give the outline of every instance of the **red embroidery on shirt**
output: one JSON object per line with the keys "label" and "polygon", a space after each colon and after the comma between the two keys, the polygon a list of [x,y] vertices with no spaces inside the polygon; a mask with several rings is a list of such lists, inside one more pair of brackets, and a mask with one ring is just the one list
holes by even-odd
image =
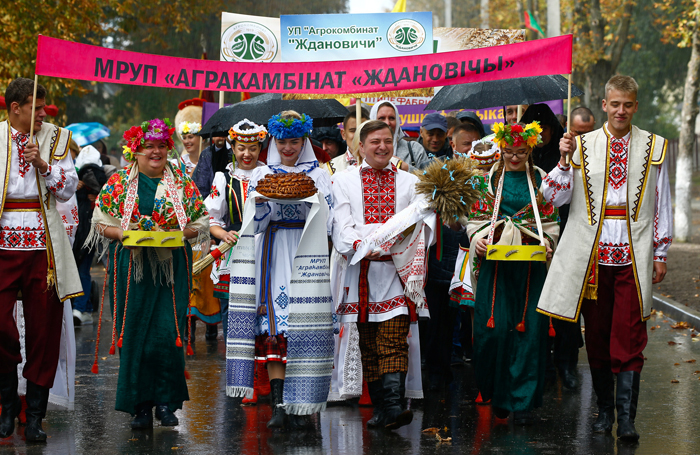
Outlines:
{"label": "red embroidery on shirt", "polygon": [[629,244],[625,243],[619,243],[621,244],[599,242],[599,264],[612,265],[623,265],[631,263],[631,253]]}
{"label": "red embroidery on shirt", "polygon": [[[402,307],[407,307],[406,297],[402,296],[398,296],[382,302],[368,302],[368,314],[378,314],[387,313]],[[359,310],[359,305],[357,301],[353,303],[344,303],[339,305],[337,312],[339,314],[357,314]]]}
{"label": "red embroidery on shirt", "polygon": [[26,174],[30,169],[30,164],[26,162],[24,155],[25,148],[28,143],[29,138],[29,134],[26,134],[19,132],[15,133],[11,133],[12,140],[14,141],[17,146],[19,163],[19,167],[18,171],[21,178],[24,178]]}
{"label": "red embroidery on shirt", "polygon": [[547,175],[544,180],[544,184],[550,188],[555,188],[550,199],[550,202],[554,201],[557,193],[562,190],[566,191],[570,190],[570,182],[563,184],[557,182],[552,179]]}
{"label": "red embroidery on shirt", "polygon": [[624,139],[611,138],[610,165],[609,172],[610,184],[614,189],[618,190],[626,183],[628,156],[628,149],[629,141]]}
{"label": "red embroidery on shirt", "polygon": [[395,180],[396,172],[396,167],[392,163],[392,170],[384,169],[380,171],[375,170],[369,167],[363,168],[360,173],[362,181],[363,191],[364,219],[366,224],[379,223],[384,223],[395,214],[396,188]]}
{"label": "red embroidery on shirt", "polygon": [[24,249],[46,249],[46,237],[45,230],[41,228],[20,227],[15,227],[3,226],[0,230],[0,248],[5,249],[13,248]]}

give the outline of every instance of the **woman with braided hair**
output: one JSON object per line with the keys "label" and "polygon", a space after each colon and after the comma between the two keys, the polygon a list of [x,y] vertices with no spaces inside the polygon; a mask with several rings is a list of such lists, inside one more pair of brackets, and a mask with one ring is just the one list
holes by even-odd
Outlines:
{"label": "woman with braided hair", "polygon": [[513,412],[514,423],[524,425],[532,423],[532,408],[541,405],[544,382],[548,319],[535,311],[546,274],[546,262],[533,260],[529,257],[516,260],[491,260],[488,245],[513,246],[506,254],[506,258],[523,245],[538,245],[543,239],[546,250],[546,259],[550,259],[558,238],[558,213],[552,205],[544,202],[540,188],[544,174],[532,161],[532,150],[541,140],[539,123],[534,122],[530,124],[494,125],[495,141],[500,147],[501,155],[488,174],[475,177],[475,184],[480,186],[483,196],[473,205],[469,214],[467,229],[471,244],[469,262],[475,299],[474,332],[474,353],[475,379],[484,401],[491,400],[495,415],[503,419]]}
{"label": "woman with braided hair", "polygon": [[[112,175],[98,196],[94,210],[92,231],[86,243],[94,245],[103,241],[109,252],[109,272],[106,277],[107,288],[114,303],[111,355],[120,348],[120,364],[115,409],[135,415],[131,425],[134,429],[152,428],[153,424],[153,409],[162,426],[176,426],[179,422],[174,413],[189,398],[185,377],[185,350],[183,344],[187,328],[188,301],[192,282],[192,250],[189,243],[199,244],[209,236],[209,216],[196,185],[187,175],[167,161],[168,154],[173,148],[173,131],[168,120],[153,119],[131,128],[123,135],[129,145],[124,146],[124,158],[132,164]],[[146,247],[123,243],[138,231],[158,232],[167,231],[172,233],[169,239],[189,239],[180,247]],[[97,349],[93,373],[97,372]]]}

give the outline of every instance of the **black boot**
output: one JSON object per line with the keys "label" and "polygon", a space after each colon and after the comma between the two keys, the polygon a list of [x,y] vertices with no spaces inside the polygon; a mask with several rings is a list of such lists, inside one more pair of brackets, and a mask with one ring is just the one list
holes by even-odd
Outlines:
{"label": "black boot", "polygon": [[383,388],[381,379],[376,381],[368,382],[368,390],[373,406],[373,416],[367,423],[367,427],[374,428],[383,426]]}
{"label": "black boot", "polygon": [[132,420],[131,425],[132,429],[151,429],[153,426],[153,420],[152,403],[141,403],[136,406],[136,414],[134,419]]}
{"label": "black boot", "polygon": [[272,417],[267,424],[267,428],[284,428],[285,412],[281,406],[283,402],[284,379],[270,379],[271,392],[270,397],[271,395]]}
{"label": "black boot", "polygon": [[19,415],[21,411],[21,401],[17,393],[18,383],[17,371],[0,375],[0,403],[2,407],[2,412],[0,416],[0,438],[9,438],[14,432],[15,424],[15,420]]}
{"label": "black boot", "polygon": [[598,416],[592,427],[593,433],[607,433],[611,432],[615,418],[614,380],[613,373],[608,369],[597,369],[591,368],[591,372],[593,387],[596,395],[598,408],[599,409]]}
{"label": "black boot", "polygon": [[618,425],[617,432],[618,438],[629,441],[638,441],[639,435],[636,431],[634,424],[636,413],[638,400],[640,381],[640,373],[633,371],[625,371],[617,374],[617,394],[616,398],[617,418]]}
{"label": "black boot", "polygon": [[42,427],[42,420],[45,416],[49,397],[49,388],[40,386],[30,381],[27,381],[27,390],[26,399],[27,403],[26,416],[27,424],[25,430],[25,437],[28,442],[46,442],[47,436]]}
{"label": "black boot", "polygon": [[385,428],[392,430],[396,429],[402,426],[410,424],[413,418],[413,413],[409,410],[405,410],[402,405],[401,386],[403,376],[405,382],[405,374],[396,372],[383,374],[381,378],[383,390],[383,394],[384,402],[383,406],[384,412],[384,422]]}
{"label": "black boot", "polygon": [[217,339],[218,335],[218,326],[216,325],[207,325],[206,327],[205,340],[208,341],[214,341]]}
{"label": "black boot", "polygon": [[297,431],[306,430],[311,427],[311,421],[309,415],[300,415],[288,414],[287,416],[289,424],[289,429],[293,431]]}
{"label": "black boot", "polygon": [[575,368],[572,369],[568,362],[563,364],[558,365],[558,369],[560,377],[562,381],[562,385],[569,390],[575,390],[578,385],[578,380]]}
{"label": "black boot", "polygon": [[179,424],[179,420],[171,410],[170,410],[168,405],[164,404],[156,404],[155,416],[161,422],[161,426],[176,426]]}

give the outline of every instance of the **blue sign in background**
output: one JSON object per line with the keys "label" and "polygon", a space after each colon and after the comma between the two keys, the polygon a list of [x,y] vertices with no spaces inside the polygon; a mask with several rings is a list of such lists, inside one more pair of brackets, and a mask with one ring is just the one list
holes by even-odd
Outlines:
{"label": "blue sign in background", "polygon": [[281,57],[283,62],[328,61],[378,58],[433,53],[432,12],[409,12],[405,13],[301,15],[284,15],[280,16],[281,34]]}

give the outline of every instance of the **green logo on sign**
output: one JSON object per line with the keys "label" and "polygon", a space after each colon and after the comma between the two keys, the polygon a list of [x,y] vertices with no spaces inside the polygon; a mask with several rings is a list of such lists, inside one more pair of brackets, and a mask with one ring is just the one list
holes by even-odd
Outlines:
{"label": "green logo on sign", "polygon": [[387,40],[394,49],[404,52],[410,52],[420,48],[426,39],[426,33],[424,27],[417,21],[410,19],[402,19],[393,23],[389,28],[387,32]]}
{"label": "green logo on sign", "polygon": [[265,54],[265,42],[260,36],[250,33],[244,33],[246,34],[241,34],[235,37],[231,46],[232,53],[241,60],[248,61],[254,61],[259,59]]}
{"label": "green logo on sign", "polygon": [[403,45],[409,46],[415,43],[418,39],[418,32],[412,27],[408,26],[406,27],[402,27],[398,29],[395,33],[395,38],[397,42]]}
{"label": "green logo on sign", "polygon": [[221,48],[222,60],[230,61],[249,62],[267,62],[271,61],[276,57],[278,49],[278,43],[277,38],[273,32],[263,25],[258,23],[245,21],[234,24],[226,29],[222,35]]}

